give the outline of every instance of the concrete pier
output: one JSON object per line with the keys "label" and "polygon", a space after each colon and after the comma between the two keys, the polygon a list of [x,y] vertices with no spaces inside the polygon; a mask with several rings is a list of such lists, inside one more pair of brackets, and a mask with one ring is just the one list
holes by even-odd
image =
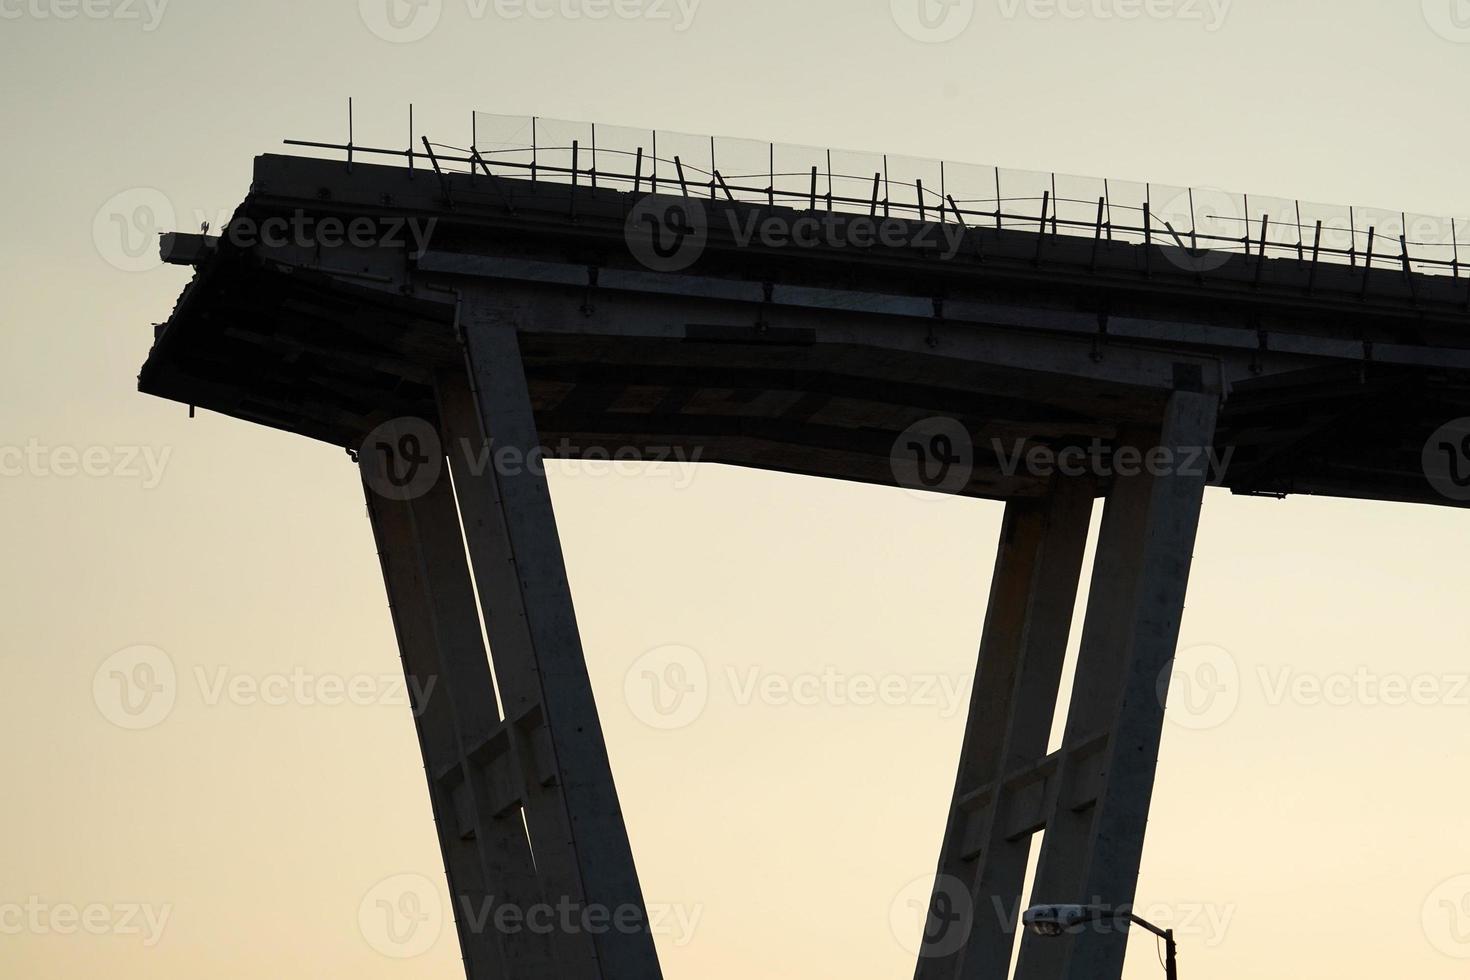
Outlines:
{"label": "concrete pier", "polygon": [[[660,972],[590,681],[545,475],[535,459],[621,450],[907,488],[912,449],[940,451],[945,492],[1004,502],[1005,515],[956,783],[948,813],[917,980],[1005,980],[1033,841],[1042,834],[1032,891],[1036,902],[1128,904],[1134,900],[1165,709],[1163,693],[1177,642],[1205,486],[1251,495],[1317,494],[1459,506],[1470,500],[1425,466],[1446,423],[1470,416],[1470,283],[1459,276],[1425,276],[1411,269],[1319,267],[1305,256],[1232,255],[1192,268],[1154,243],[1048,235],[1044,213],[1033,230],[963,226],[955,254],[940,258],[912,241],[858,251],[740,243],[721,230],[728,219],[796,220],[802,209],[729,198],[698,203],[707,225],[689,262],[651,261],[630,230],[650,200],[625,188],[265,155],[232,225],[324,216],[381,230],[433,222],[426,242],[350,241],[330,250],[291,240],[166,235],[165,256],[197,270],[142,368],[141,391],[346,448],[358,460],[406,675],[433,694],[415,717],[468,978],[647,980]],[[1096,931],[1020,944],[1019,980],[1108,980],[1121,974],[1125,934]],[[1061,748],[1047,754],[1081,575],[1092,581]],[[602,927],[513,928],[507,922],[563,908],[596,916]],[[1093,568],[1082,567],[1094,507],[1103,515]],[[948,434],[926,443],[908,435],[937,423]]]}

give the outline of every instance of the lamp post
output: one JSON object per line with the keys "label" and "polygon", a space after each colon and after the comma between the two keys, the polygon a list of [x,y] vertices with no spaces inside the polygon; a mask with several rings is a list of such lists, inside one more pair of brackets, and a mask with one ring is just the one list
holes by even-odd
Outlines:
{"label": "lamp post", "polygon": [[1128,911],[1101,906],[1069,905],[1039,905],[1026,910],[1021,921],[1039,935],[1056,936],[1075,931],[1088,922],[1125,917],[1165,941],[1166,947],[1165,967],[1167,980],[1178,980],[1176,946],[1172,929],[1163,929]]}

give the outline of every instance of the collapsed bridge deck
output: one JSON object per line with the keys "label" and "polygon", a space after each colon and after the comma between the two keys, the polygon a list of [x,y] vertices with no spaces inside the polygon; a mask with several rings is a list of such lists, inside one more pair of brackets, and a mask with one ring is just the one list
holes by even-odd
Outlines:
{"label": "collapsed bridge deck", "polygon": [[[624,446],[671,446],[708,461],[891,485],[894,442],[911,424],[932,416],[954,418],[974,436],[974,477],[957,492],[997,499],[1036,492],[1035,482],[997,458],[1023,440],[1058,448],[1114,439],[1121,427],[1150,416],[1173,383],[1173,364],[1188,363],[1225,396],[1215,448],[1231,459],[1223,484],[1240,493],[1314,493],[1446,503],[1423,478],[1423,444],[1444,422],[1470,413],[1470,280],[1392,270],[1321,266],[1293,258],[1227,255],[1200,271],[1171,247],[967,226],[953,255],[945,257],[946,235],[912,233],[900,247],[830,248],[738,241],[754,221],[800,221],[801,210],[731,202],[698,202],[708,237],[696,262],[673,273],[650,270],[630,248],[630,218],[641,202],[629,192],[528,181],[269,155],[257,159],[254,183],[231,226],[269,231],[271,218],[316,228],[326,219],[369,221],[383,233],[364,246],[285,240],[277,246],[227,230],[221,239],[172,235],[169,250],[198,269],[141,373],[142,391],[350,447],[388,417],[432,415],[431,375],[457,359],[455,290],[465,282],[492,283],[507,316],[519,320],[534,405],[548,448],[560,452]],[[407,221],[433,222],[426,249],[404,228]]]}
{"label": "collapsed bridge deck", "polygon": [[[404,667],[415,689],[443,691],[414,712],[438,837],[457,908],[554,902],[640,913],[628,931],[499,934],[456,921],[469,978],[648,980],[660,972],[591,690],[545,474],[526,467],[477,466],[457,445],[570,455],[629,451],[1005,500],[1007,504],[960,760],[916,980],[1005,979],[1015,947],[1014,920],[985,914],[1020,902],[1033,835],[1043,833],[1031,894],[1040,902],[1133,902],[1168,688],[1206,482],[1250,494],[1304,493],[1441,504],[1470,501],[1470,286],[1458,257],[1416,266],[1405,234],[1398,266],[1354,242],[1332,263],[1301,243],[1270,248],[1268,220],[1255,251],[1201,250],[1178,232],[1155,241],[1146,202],[1141,237],[1105,224],[1102,198],[1093,235],[1063,234],[1046,190],[1034,222],[1004,214],[998,191],[992,226],[947,194],[948,210],[919,206],[894,216],[875,173],[869,209],[819,198],[814,164],[808,200],[771,186],[756,196],[711,170],[705,198],[675,156],[678,183],[642,195],[642,148],[630,187],[579,169],[577,143],[559,181],[470,155],[474,173],[454,173],[426,142],[431,171],[276,155],[258,157],[250,192],[221,235],[166,235],[164,257],[196,270],[141,370],[141,391],[362,452],[357,454]],[[1091,932],[1020,943],[1017,980],[1106,980],[1122,973],[1124,935]],[[1096,497],[1105,498],[1063,743],[1047,752]],[[1020,461],[1039,448],[1050,460],[1089,459],[1077,475]],[[1105,468],[1161,450],[1179,466]]]}

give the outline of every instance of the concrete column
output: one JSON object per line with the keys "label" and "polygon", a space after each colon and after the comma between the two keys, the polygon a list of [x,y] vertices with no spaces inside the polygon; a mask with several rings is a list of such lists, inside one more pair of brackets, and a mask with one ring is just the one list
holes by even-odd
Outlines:
{"label": "concrete column", "polygon": [[[1010,959],[1029,849],[1029,833],[1013,834],[1010,829],[1014,795],[1030,788],[1013,786],[1007,777],[1045,756],[1079,580],[1093,500],[1091,483],[1065,481],[1043,500],[1019,500],[1008,503],[992,583],[957,779],[940,858],[937,881],[916,976],[917,980],[1005,977]],[[969,901],[969,916],[953,908],[957,899]]]}
{"label": "concrete column", "polygon": [[432,571],[424,541],[418,534],[411,503],[384,499],[367,485],[365,491],[404,669],[414,701],[412,707],[424,763],[435,826],[449,881],[454,916],[468,980],[497,980],[514,976],[497,936],[476,918],[491,906],[499,892],[490,863],[484,859],[474,799],[475,776],[466,772],[466,738],[446,689],[453,684],[444,659],[455,656],[443,648],[449,631],[443,598],[436,604],[432,579],[443,573]]}
{"label": "concrete column", "polygon": [[[1116,479],[1107,498],[1066,731],[1064,748],[1032,892],[1034,903],[1133,904],[1164,716],[1161,684],[1175,653],[1207,472],[1202,464],[1193,469],[1172,468]],[[1107,980],[1121,976],[1126,937],[1123,931],[1091,929],[1073,937],[1024,937],[1016,980]],[[1131,437],[1139,449],[1209,447],[1212,443],[1219,397],[1214,393],[1182,390],[1170,396],[1160,431]]]}
{"label": "concrete column", "polygon": [[524,779],[513,788],[524,810],[541,887],[548,900],[595,916],[596,927],[553,936],[562,976],[620,980],[649,980],[661,975],[584,658],[545,473],[536,456],[540,444],[514,327],[489,312],[488,295],[469,291],[462,305],[460,328],[466,354],[466,372],[445,374],[438,383],[441,423],[506,716],[504,750],[521,759]]}

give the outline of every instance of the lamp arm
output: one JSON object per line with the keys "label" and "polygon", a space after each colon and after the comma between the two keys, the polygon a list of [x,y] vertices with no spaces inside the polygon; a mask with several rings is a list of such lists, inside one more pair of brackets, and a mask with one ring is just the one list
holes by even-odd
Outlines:
{"label": "lamp arm", "polygon": [[1171,939],[1171,930],[1164,930],[1142,918],[1129,912],[1128,917],[1132,923],[1140,926],[1160,938]]}
{"label": "lamp arm", "polygon": [[1166,975],[1166,980],[1177,980],[1178,975],[1177,966],[1177,949],[1172,929],[1162,929],[1136,915],[1129,913],[1129,918],[1131,922],[1142,927],[1165,941],[1166,947],[1165,965]]}

